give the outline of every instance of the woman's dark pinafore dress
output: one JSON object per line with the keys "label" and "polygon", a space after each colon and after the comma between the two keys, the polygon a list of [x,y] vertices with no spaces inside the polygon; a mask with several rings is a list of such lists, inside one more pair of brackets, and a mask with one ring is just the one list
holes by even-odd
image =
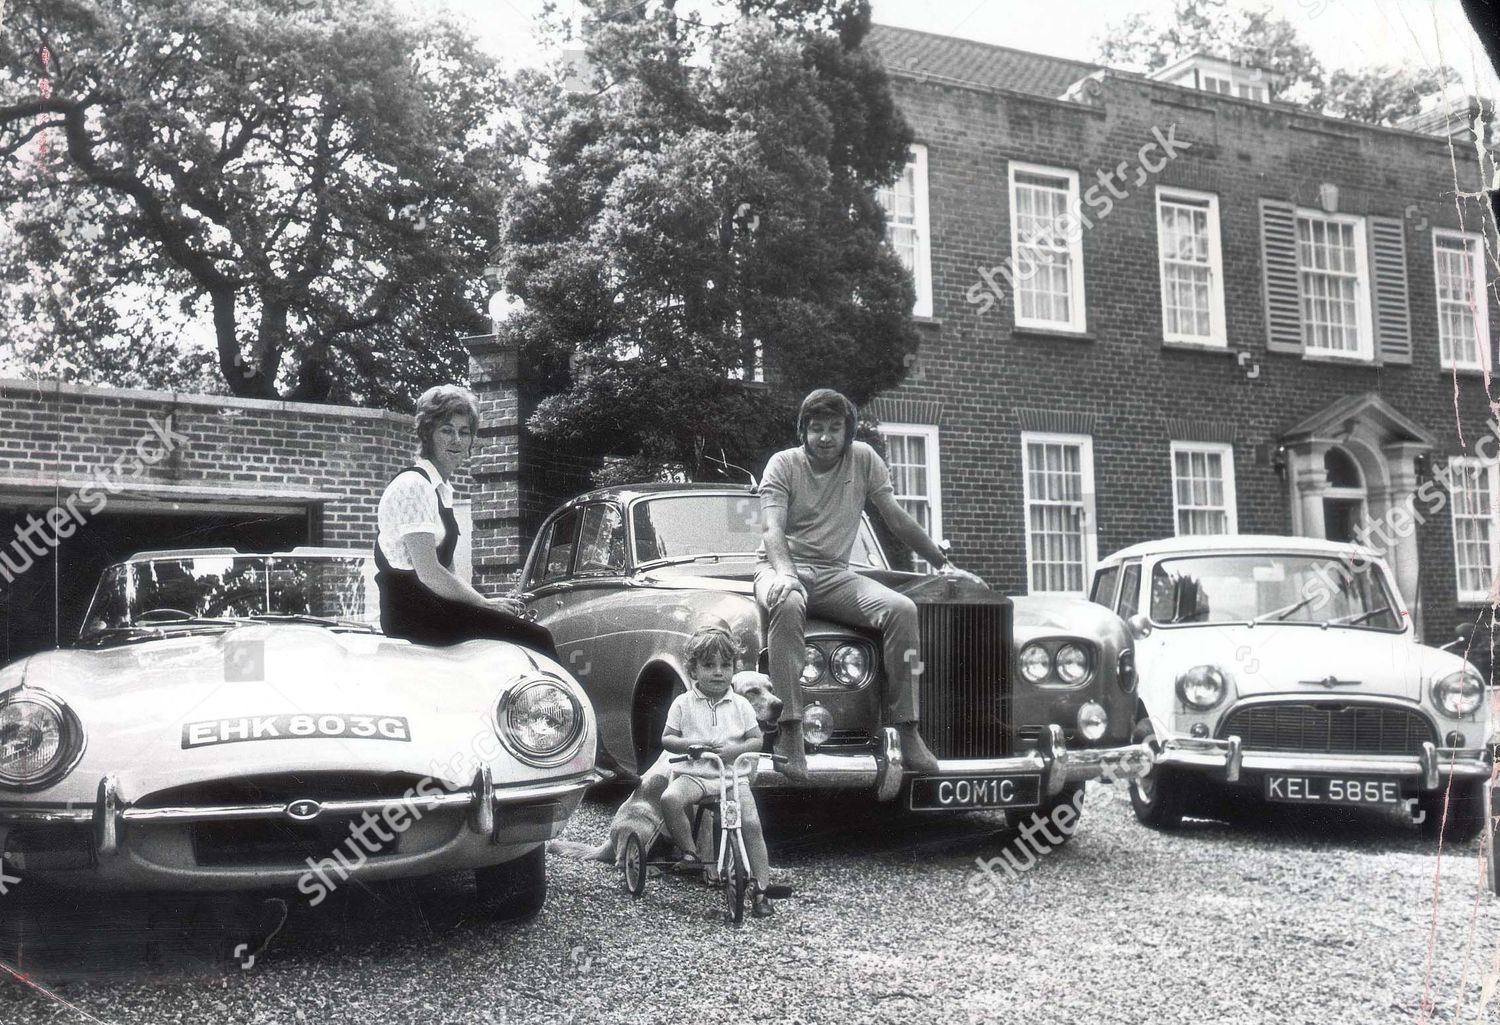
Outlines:
{"label": "woman's dark pinafore dress", "polygon": [[[374,548],[382,630],[387,636],[429,645],[446,646],[477,638],[497,639],[523,645],[556,660],[553,638],[546,628],[500,610],[479,607],[445,598],[434,593],[421,582],[415,570],[401,570],[393,567],[383,554],[377,537]],[[451,508],[438,502],[444,536],[437,548],[438,562],[451,572],[459,535],[457,522]],[[411,465],[399,472],[417,472],[431,483],[431,478],[423,468]]]}

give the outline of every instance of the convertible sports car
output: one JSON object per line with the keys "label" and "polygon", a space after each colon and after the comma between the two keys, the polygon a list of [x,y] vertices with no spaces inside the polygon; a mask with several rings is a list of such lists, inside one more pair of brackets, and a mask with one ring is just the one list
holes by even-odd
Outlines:
{"label": "convertible sports car", "polygon": [[1483,677],[1461,657],[1420,643],[1390,569],[1376,553],[1354,545],[1300,537],[1233,535],[1170,538],[1131,546],[1102,560],[1094,576],[1092,598],[1127,619],[1134,630],[1141,681],[1137,736],[1161,748],[1154,771],[1132,785],[1136,817],[1151,828],[1173,829],[1185,814],[1242,817],[1267,802],[1316,806],[1415,807],[1422,832],[1454,842],[1470,841],[1484,826],[1484,782],[1490,775],[1492,730]]}
{"label": "convertible sports car", "polygon": [[[810,787],[863,788],[915,810],[949,811],[992,807],[1028,815],[1074,800],[1085,781],[1107,773],[1127,778],[1149,769],[1149,750],[1129,742],[1135,704],[1131,640],[1120,618],[1082,599],[1033,597],[1011,599],[956,577],[893,571],[867,521],[856,545],[852,566],[913,598],[920,618],[919,683],[921,730],[943,768],[935,777],[904,772],[895,729],[879,723],[882,669],[877,635],[810,617],[802,686]],[[684,640],[700,623],[717,618],[729,626],[754,668],[766,671],[765,623],[751,586],[761,534],[759,497],[749,488],[715,485],[649,484],[590,492],[555,510],[539,532],[522,575],[528,616],[551,629],[561,657],[589,693],[600,715],[601,757],[626,772],[640,774],[657,759],[666,710],[687,679],[681,653]],[[791,786],[763,755],[758,787]]]}
{"label": "convertible sports car", "polygon": [[586,787],[594,781],[595,721],[588,700],[567,671],[535,651],[503,641],[477,640],[439,649],[381,635],[372,566],[365,552],[299,548],[287,553],[248,556],[229,549],[144,553],[104,571],[76,643],[0,669],[0,850],[21,877],[69,887],[174,890],[298,887],[315,904],[348,878],[374,880],[472,868],[481,894],[498,902],[503,917],[535,912],[545,897],[544,842],[559,834]]}

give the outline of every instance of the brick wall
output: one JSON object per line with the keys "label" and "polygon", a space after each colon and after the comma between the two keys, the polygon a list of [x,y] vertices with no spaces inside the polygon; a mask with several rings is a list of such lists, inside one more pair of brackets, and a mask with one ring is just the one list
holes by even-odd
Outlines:
{"label": "brick wall", "polygon": [[[1478,229],[1478,206],[1453,194],[1480,188],[1472,154],[1454,161],[1443,140],[1317,117],[1108,73],[1079,104],[892,73],[899,104],[927,151],[935,318],[923,324],[919,371],[884,399],[910,400],[940,408],[944,526],[959,559],[1011,594],[1027,591],[1019,434],[1022,411],[1091,413],[1099,554],[1174,532],[1168,445],[1177,419],[1208,425],[1233,437],[1240,532],[1291,533],[1289,486],[1270,465],[1256,464],[1255,445],[1275,446],[1288,427],[1344,395],[1373,391],[1437,438],[1437,457],[1471,450],[1487,411],[1483,379],[1439,369],[1431,227]],[[1346,366],[1267,351],[1258,213],[1262,196],[1318,207],[1318,185],[1338,184],[1340,212],[1404,218],[1414,356],[1410,366]],[[982,315],[965,293],[1011,253],[1007,162],[1013,160],[1077,170],[1085,192],[1100,170],[1127,163],[1126,196],[1082,233],[1088,336],[1083,340],[1016,331],[1010,297]],[[1218,194],[1226,296],[1228,352],[1190,351],[1163,345],[1154,188],[1161,183]],[[1451,519],[1444,510],[1419,530],[1424,631],[1429,639],[1447,640],[1457,619],[1478,610],[1455,605]],[[1175,123],[1175,136],[1192,147],[1144,183],[1132,181],[1140,147]]]}

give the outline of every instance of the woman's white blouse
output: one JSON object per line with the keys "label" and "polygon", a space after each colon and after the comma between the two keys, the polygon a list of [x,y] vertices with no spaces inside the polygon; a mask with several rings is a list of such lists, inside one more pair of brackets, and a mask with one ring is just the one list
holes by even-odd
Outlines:
{"label": "woman's white blouse", "polygon": [[383,554],[394,569],[409,570],[414,568],[403,541],[406,535],[419,532],[432,534],[436,547],[441,547],[447,536],[440,517],[439,504],[452,508],[453,489],[441,476],[435,465],[425,458],[418,458],[412,463],[428,473],[430,481],[415,473],[401,473],[388,484],[380,500],[378,510],[378,543]]}

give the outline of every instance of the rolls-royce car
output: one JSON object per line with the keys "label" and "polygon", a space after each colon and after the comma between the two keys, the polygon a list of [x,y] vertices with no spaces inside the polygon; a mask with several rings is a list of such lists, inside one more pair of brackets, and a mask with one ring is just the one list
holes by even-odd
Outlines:
{"label": "rolls-royce car", "polygon": [[472,869],[482,897],[495,899],[507,916],[535,912],[546,896],[545,842],[559,834],[587,786],[595,781],[596,724],[589,700],[566,669],[536,651],[500,640],[473,640],[439,649],[380,634],[373,565],[364,551],[299,548],[275,554],[244,554],[228,549],[146,552],[104,571],[77,637],[69,646],[23,659],[0,669],[0,850],[20,880],[94,889],[191,890],[298,888],[316,904],[342,883]]}
{"label": "rolls-royce car", "polygon": [[1411,808],[1425,833],[1457,843],[1472,839],[1484,827],[1484,784],[1490,773],[1491,726],[1483,676],[1457,654],[1421,644],[1388,563],[1373,551],[1356,545],[1301,537],[1232,535],[1170,538],[1131,546],[1100,561],[1092,581],[1092,598],[1125,618],[1132,628],[1140,682],[1136,737],[1157,749],[1153,771],[1131,784],[1137,819],[1153,828],[1174,829],[1185,814],[1219,817],[1243,816],[1267,802],[1283,805]]}
{"label": "rolls-royce car", "polygon": [[[1108,774],[1126,778],[1148,768],[1149,750],[1130,741],[1135,703],[1131,638],[1119,617],[1080,598],[1008,597],[960,577],[894,570],[867,520],[862,523],[850,567],[910,597],[918,607],[921,640],[916,663],[922,734],[942,766],[936,775],[914,774],[903,766],[895,728],[879,721],[884,673],[878,634],[811,616],[806,625],[805,667],[800,678],[809,782],[793,784],[762,754],[758,787],[858,788],[920,812],[992,808],[1029,815],[1075,798],[1086,781]],[[539,531],[522,573],[527,615],[551,630],[561,659],[587,691],[599,715],[602,765],[629,774],[642,774],[657,760],[667,708],[687,684],[682,645],[695,628],[714,620],[728,626],[744,654],[744,668],[767,672],[767,619],[751,589],[761,537],[760,499],[751,486],[659,483],[601,489],[575,498],[551,513]]]}

